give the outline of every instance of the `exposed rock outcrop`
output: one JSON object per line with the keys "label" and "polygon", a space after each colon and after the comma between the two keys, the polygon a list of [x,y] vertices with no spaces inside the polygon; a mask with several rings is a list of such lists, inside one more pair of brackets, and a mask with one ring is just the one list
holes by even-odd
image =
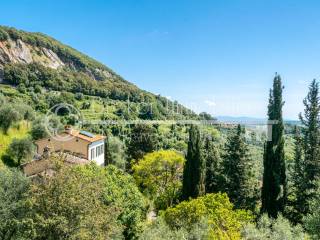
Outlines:
{"label": "exposed rock outcrop", "polygon": [[20,39],[15,41],[10,39],[0,42],[0,70],[5,64],[10,63],[38,63],[47,67],[51,68],[56,69],[65,65],[61,59],[52,50],[41,47],[36,47],[25,43]]}

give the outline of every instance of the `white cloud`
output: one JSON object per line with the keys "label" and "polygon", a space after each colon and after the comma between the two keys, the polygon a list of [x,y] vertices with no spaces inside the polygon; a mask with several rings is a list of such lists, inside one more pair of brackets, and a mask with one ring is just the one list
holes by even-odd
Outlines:
{"label": "white cloud", "polygon": [[212,107],[216,106],[216,105],[215,101],[209,100],[205,100],[205,102],[208,106]]}

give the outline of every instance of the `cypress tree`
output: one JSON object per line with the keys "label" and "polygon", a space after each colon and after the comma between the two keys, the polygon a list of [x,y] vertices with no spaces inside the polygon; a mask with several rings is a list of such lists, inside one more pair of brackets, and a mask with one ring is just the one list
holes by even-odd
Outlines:
{"label": "cypress tree", "polygon": [[319,119],[319,114],[320,110],[319,101],[319,86],[315,79],[313,80],[309,88],[308,96],[304,99],[303,103],[305,107],[304,115],[300,114],[300,119],[304,127],[303,132],[303,142],[305,159],[304,164],[305,187],[304,192],[304,196],[306,208],[307,213],[309,208],[308,204],[312,199],[314,194],[317,189],[316,181],[320,178],[320,158],[319,149],[320,139],[319,132],[320,134]]}
{"label": "cypress tree", "polygon": [[224,189],[228,195],[230,199],[234,204],[236,208],[254,209],[256,201],[256,196],[257,185],[254,176],[253,171],[252,162],[248,153],[249,149],[245,141],[245,130],[239,124],[234,132],[229,136],[225,146],[225,154],[223,158],[222,169],[223,174],[225,178]]}
{"label": "cypress tree", "polygon": [[294,150],[294,164],[292,177],[293,189],[294,196],[293,207],[294,211],[291,217],[291,220],[296,223],[301,223],[302,218],[303,216],[306,212],[306,203],[305,194],[304,194],[306,189],[305,182],[304,162],[303,149],[303,141],[299,128],[295,125],[294,132],[295,147]]}
{"label": "cypress tree", "polygon": [[105,160],[104,161],[104,165],[106,166],[110,164],[112,164],[112,156],[110,151],[109,136],[107,135],[105,140],[104,151]]}
{"label": "cypress tree", "polygon": [[214,140],[209,137],[205,139],[204,149],[206,166],[206,170],[205,187],[206,193],[215,193],[220,191],[221,189],[221,165],[220,167],[221,161],[220,154],[216,145],[215,143],[214,145]]}
{"label": "cypress tree", "polygon": [[279,212],[283,212],[285,206],[287,190],[286,187],[286,171],[284,153],[284,136],[283,138],[284,128],[282,114],[282,108],[284,104],[282,100],[282,92],[283,88],[280,76],[276,74],[273,83],[273,88],[270,92],[268,111],[268,120],[272,122],[271,136],[265,144],[263,166],[264,164],[263,181],[261,197],[262,199],[261,213],[267,213],[271,217],[276,218]]}
{"label": "cypress tree", "polygon": [[183,177],[183,182],[182,197],[185,201],[190,198],[195,198],[204,194],[205,192],[205,183],[204,185],[205,177],[205,163],[204,158],[202,153],[201,140],[200,132],[198,127],[194,125],[191,125],[189,132],[188,151],[187,149],[186,163],[184,168]]}

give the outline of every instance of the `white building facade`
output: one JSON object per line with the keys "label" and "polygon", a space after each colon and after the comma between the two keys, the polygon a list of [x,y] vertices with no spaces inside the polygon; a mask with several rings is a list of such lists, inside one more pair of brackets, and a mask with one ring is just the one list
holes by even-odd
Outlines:
{"label": "white building facade", "polygon": [[88,154],[89,158],[87,158],[91,161],[95,161],[99,166],[104,166],[105,162],[104,151],[105,149],[104,140],[100,140],[92,143],[88,146]]}

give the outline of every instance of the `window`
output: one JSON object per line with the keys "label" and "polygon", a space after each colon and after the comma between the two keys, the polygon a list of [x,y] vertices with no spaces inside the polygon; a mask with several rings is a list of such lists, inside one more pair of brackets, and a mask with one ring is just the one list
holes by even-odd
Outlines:
{"label": "window", "polygon": [[104,145],[99,145],[101,146],[97,146],[96,149],[96,157],[97,157],[103,154],[104,152]]}
{"label": "window", "polygon": [[91,160],[94,159],[95,149],[93,147],[91,150]]}

